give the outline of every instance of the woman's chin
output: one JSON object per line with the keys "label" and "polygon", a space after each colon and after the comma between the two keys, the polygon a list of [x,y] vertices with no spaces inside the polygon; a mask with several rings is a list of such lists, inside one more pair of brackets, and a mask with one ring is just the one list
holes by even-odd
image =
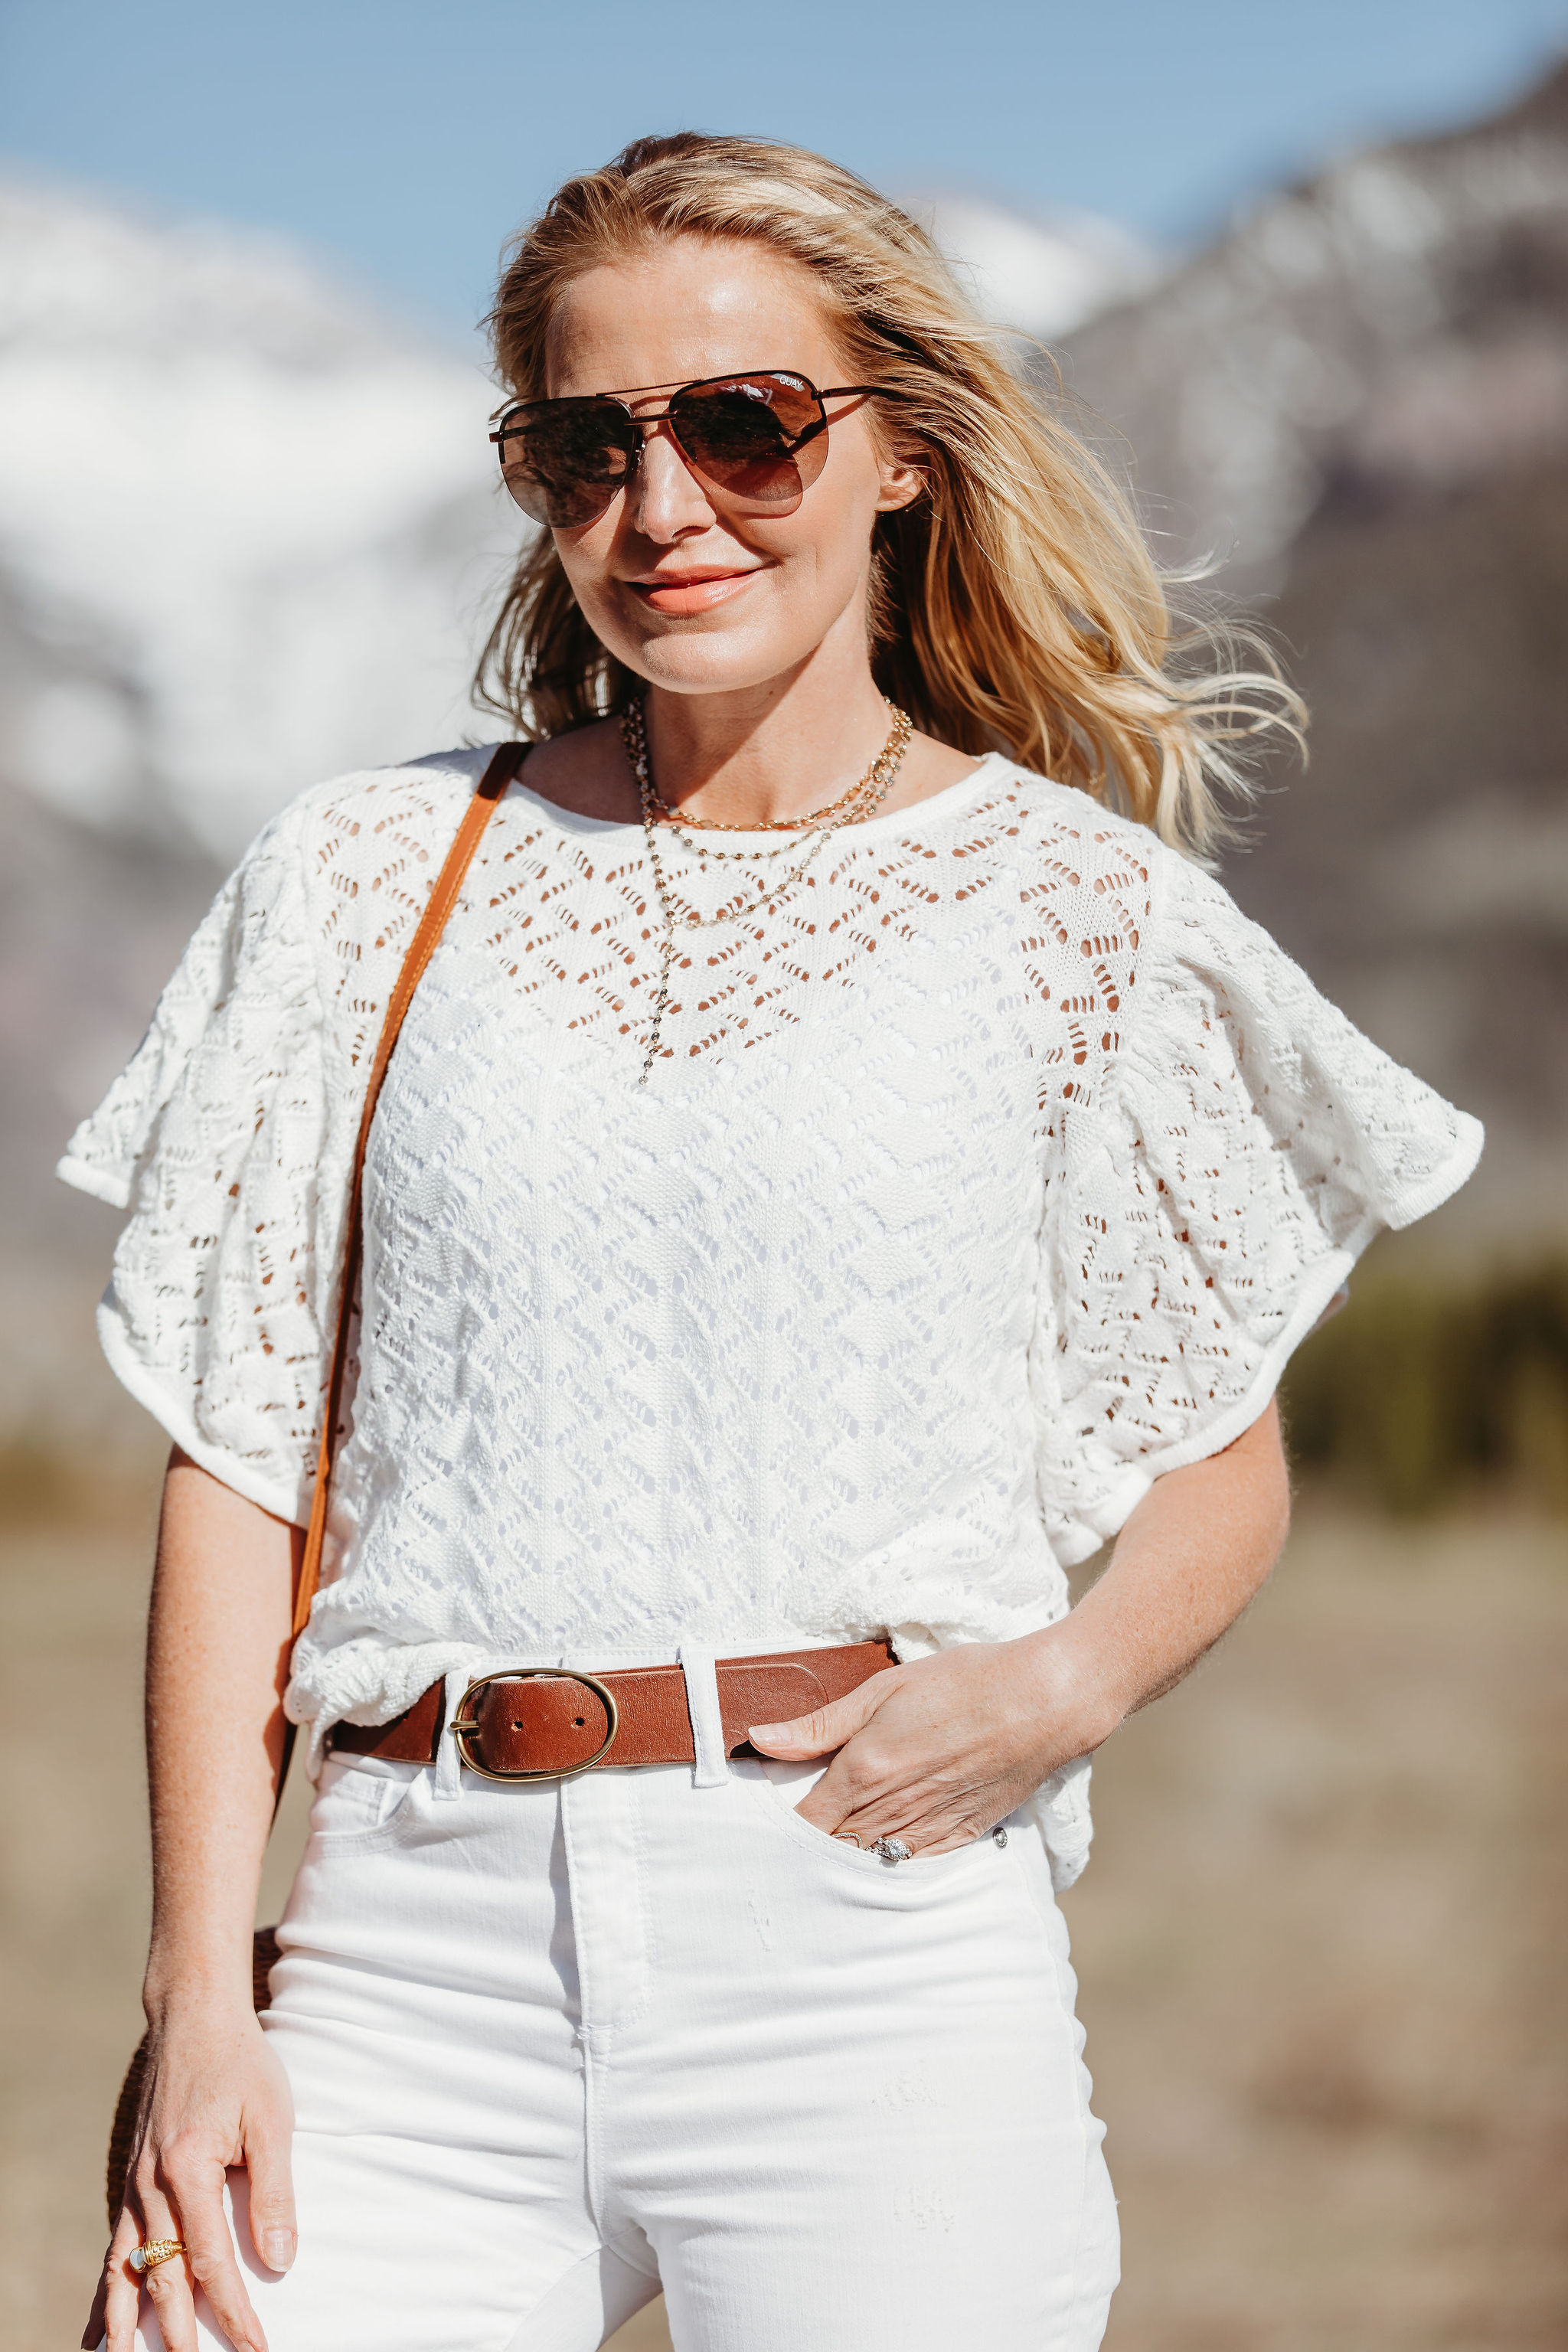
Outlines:
{"label": "woman's chin", "polygon": [[658,689],[679,694],[731,693],[764,684],[796,664],[802,656],[793,642],[773,641],[771,633],[686,625],[679,630],[659,631],[610,648],[616,657]]}

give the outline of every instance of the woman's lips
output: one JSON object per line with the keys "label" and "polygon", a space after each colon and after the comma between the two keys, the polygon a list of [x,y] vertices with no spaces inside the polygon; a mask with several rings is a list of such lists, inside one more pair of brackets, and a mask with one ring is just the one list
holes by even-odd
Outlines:
{"label": "woman's lips", "polygon": [[756,575],[756,568],[710,575],[693,575],[664,581],[634,581],[628,583],[641,600],[655,611],[671,614],[689,614],[708,610],[742,592]]}

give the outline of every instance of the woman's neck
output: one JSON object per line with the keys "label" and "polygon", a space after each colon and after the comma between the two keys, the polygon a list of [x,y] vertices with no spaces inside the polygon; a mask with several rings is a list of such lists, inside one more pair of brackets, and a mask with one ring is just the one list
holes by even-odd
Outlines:
{"label": "woman's neck", "polygon": [[811,662],[795,675],[721,695],[673,693],[651,687],[646,698],[645,719],[654,782],[665,803],[725,824],[760,826],[795,818],[834,801],[865,774],[885,746],[893,722],[863,657],[855,671],[825,679]]}
{"label": "woman's neck", "polygon": [[[806,663],[797,671],[754,687],[710,696],[647,688],[645,716],[653,782],[666,804],[720,824],[740,827],[769,825],[829,805],[864,775],[887,742],[892,717],[873,679],[861,641],[854,665]],[[618,723],[611,719],[571,731],[542,744],[530,758],[523,782],[543,799],[584,816],[616,823],[637,823],[642,812]],[[973,760],[917,733],[880,807],[888,814],[939,793],[973,771]]]}

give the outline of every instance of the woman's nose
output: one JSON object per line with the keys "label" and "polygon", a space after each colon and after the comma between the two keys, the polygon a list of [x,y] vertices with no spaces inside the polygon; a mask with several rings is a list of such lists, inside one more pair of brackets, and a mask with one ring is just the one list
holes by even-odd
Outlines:
{"label": "woman's nose", "polygon": [[708,529],[715,518],[705,489],[688,467],[666,425],[647,436],[640,466],[628,499],[628,519],[642,536],[666,544],[689,530]]}

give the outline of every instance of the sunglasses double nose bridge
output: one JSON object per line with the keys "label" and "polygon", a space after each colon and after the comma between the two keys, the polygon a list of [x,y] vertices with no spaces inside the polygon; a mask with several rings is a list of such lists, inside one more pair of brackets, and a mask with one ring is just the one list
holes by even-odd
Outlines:
{"label": "sunglasses double nose bridge", "polygon": [[[639,436],[628,453],[628,466],[622,489],[629,491],[641,474],[649,442],[662,436],[669,442],[687,471],[701,478],[696,461],[681,442],[674,416],[674,404],[679,387],[655,387],[645,391],[601,395],[606,402],[621,409]],[[663,406],[646,412],[643,403],[662,399]]]}

